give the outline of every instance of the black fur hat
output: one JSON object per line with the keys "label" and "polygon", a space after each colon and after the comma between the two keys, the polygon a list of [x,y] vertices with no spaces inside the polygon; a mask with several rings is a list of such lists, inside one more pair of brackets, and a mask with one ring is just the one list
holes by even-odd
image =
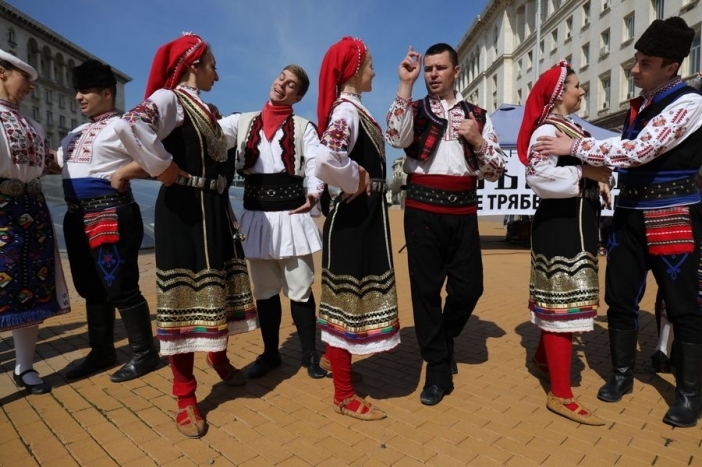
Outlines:
{"label": "black fur hat", "polygon": [[73,88],[77,90],[81,90],[93,88],[97,88],[102,89],[116,86],[116,79],[109,65],[105,65],[96,60],[90,59],[73,69]]}
{"label": "black fur hat", "polygon": [[657,19],[652,22],[635,44],[635,49],[647,55],[666,58],[675,59],[681,61],[688,56],[695,33],[682,18],[675,16],[663,20]]}

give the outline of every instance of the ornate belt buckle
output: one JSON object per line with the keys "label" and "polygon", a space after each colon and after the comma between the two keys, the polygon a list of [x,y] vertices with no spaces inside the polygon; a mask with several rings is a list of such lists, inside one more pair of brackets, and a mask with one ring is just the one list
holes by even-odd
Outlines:
{"label": "ornate belt buckle", "polygon": [[457,195],[453,194],[452,194],[448,196],[448,201],[452,203],[455,203],[457,200],[458,199]]}
{"label": "ornate belt buckle", "polygon": [[38,179],[34,179],[27,183],[26,188],[28,194],[33,196],[37,195],[41,192],[42,188],[42,184],[40,180]]}
{"label": "ornate belt buckle", "polygon": [[216,191],[219,195],[223,194],[226,188],[226,179],[223,175],[219,174],[216,180]]}
{"label": "ornate belt buckle", "polygon": [[272,197],[276,195],[277,191],[274,189],[267,189],[265,192],[266,195],[270,197]]}

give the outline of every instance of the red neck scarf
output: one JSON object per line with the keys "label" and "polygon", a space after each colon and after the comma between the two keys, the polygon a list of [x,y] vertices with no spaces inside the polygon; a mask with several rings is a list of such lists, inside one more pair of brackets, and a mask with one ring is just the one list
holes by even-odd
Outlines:
{"label": "red neck scarf", "polygon": [[526,165],[528,162],[528,152],[531,136],[538,126],[540,126],[551,111],[557,99],[561,97],[564,89],[567,72],[570,67],[563,59],[559,64],[544,72],[537,81],[529,94],[525,105],[522,123],[518,134],[517,145],[517,150],[520,161]]}
{"label": "red neck scarf", "polygon": [[267,140],[271,141],[278,129],[282,126],[283,122],[293,114],[293,110],[291,106],[275,106],[270,104],[270,102],[266,102],[261,113],[264,134]]}

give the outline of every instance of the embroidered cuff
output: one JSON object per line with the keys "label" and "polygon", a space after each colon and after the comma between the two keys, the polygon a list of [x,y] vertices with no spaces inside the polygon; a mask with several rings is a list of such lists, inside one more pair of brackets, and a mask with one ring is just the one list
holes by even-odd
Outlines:
{"label": "embroidered cuff", "polygon": [[407,99],[404,98],[398,95],[396,95],[395,100],[396,103],[406,108],[407,107],[411,104],[412,100],[411,96]]}
{"label": "embroidered cuff", "polygon": [[479,150],[475,150],[474,153],[475,151],[476,156],[483,156],[487,153],[488,149],[488,144],[487,139],[483,138],[483,142]]}
{"label": "embroidered cuff", "polygon": [[571,156],[579,158],[578,154],[581,148],[581,146],[582,140],[579,138],[575,138],[571,144],[570,150],[570,154]]}

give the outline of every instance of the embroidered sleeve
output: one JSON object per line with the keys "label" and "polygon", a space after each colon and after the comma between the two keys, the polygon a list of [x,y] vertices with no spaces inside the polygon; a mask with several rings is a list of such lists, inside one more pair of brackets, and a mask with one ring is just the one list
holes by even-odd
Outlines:
{"label": "embroidered sleeve", "polygon": [[240,113],[235,113],[228,116],[222,118],[218,120],[218,122],[222,130],[226,140],[227,148],[230,149],[237,145],[238,128],[238,124],[242,114]]}
{"label": "embroidered sleeve", "polygon": [[567,166],[557,167],[558,156],[539,153],[532,148],[538,137],[543,136],[555,136],[556,128],[552,125],[542,125],[535,130],[531,137],[528,155],[528,163],[526,167],[526,181],[535,193],[543,199],[556,198],[570,198],[578,195],[580,191],[580,173],[579,166]]}
{"label": "embroidered sleeve", "polygon": [[668,106],[658,115],[651,119],[634,140],[623,140],[618,137],[601,140],[586,138],[575,140],[571,148],[571,154],[593,165],[600,166],[604,165],[624,168],[642,165],[651,161],[682,143],[687,137],[702,127],[702,97],[696,94],[689,94],[683,96]]}
{"label": "embroidered sleeve", "polygon": [[353,193],[358,189],[359,182],[358,165],[349,157],[358,136],[359,120],[357,110],[352,104],[342,103],[334,108],[329,124],[320,139],[320,144],[316,146],[315,151],[316,162],[315,167],[315,175],[327,184],[341,188],[344,192]]}
{"label": "embroidered sleeve", "polygon": [[162,142],[178,125],[182,124],[183,118],[176,96],[172,91],[158,90],[151,97],[123,115],[121,120],[115,123],[115,132],[129,155],[147,172],[154,178],[164,172],[171,162],[173,158],[166,150]]}
{"label": "embroidered sleeve", "polygon": [[476,154],[478,161],[480,171],[483,178],[488,181],[497,181],[503,175],[505,162],[504,159],[504,154],[500,147],[495,131],[490,118],[486,114],[486,122],[483,128],[482,134],[484,142],[480,150]]}
{"label": "embroidered sleeve", "polygon": [[385,139],[392,147],[399,148],[405,148],[411,145],[413,141],[413,114],[411,106],[411,100],[396,96],[388,111],[386,118],[386,126]]}

